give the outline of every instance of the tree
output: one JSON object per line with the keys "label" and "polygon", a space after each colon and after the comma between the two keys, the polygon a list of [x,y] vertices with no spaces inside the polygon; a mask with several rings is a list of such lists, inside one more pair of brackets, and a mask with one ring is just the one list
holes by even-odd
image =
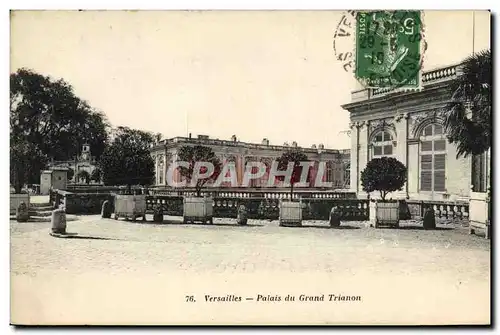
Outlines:
{"label": "tree", "polygon": [[94,109],[86,102],[76,96],[71,85],[61,79],[57,80],[42,75],[28,69],[21,69],[10,75],[10,138],[11,146],[25,146],[20,142],[27,143],[34,150],[40,153],[40,156],[34,156],[25,162],[29,167],[29,175],[18,174],[18,177],[22,176],[31,180],[40,180],[40,170],[46,168],[47,160],[43,161],[41,156],[51,159],[58,160],[72,160],[78,153],[79,147],[85,142],[92,146],[94,156],[99,157],[104,150],[107,140],[107,122],[102,114]]}
{"label": "tree", "polygon": [[153,182],[154,176],[154,162],[149,151],[151,144],[155,141],[151,133],[133,129],[126,127],[120,127],[113,131],[114,137],[112,142],[105,150],[98,163],[98,167],[102,172],[102,179],[105,185],[126,185],[128,193],[131,194],[131,185],[149,185]]}
{"label": "tree", "polygon": [[[300,181],[302,171],[302,167],[300,166],[300,162],[304,162],[308,161],[308,157],[301,151],[297,149],[291,149],[282,153],[282,154],[278,160],[278,170],[283,171],[287,170],[289,163],[293,162],[293,169],[290,182],[291,187],[290,192],[290,199],[293,200],[293,192],[294,184]],[[284,179],[284,177],[279,177],[280,179]]]}
{"label": "tree", "polygon": [[491,54],[491,50],[485,50],[470,56],[463,61],[461,71],[457,71],[457,76],[452,82],[450,86],[452,97],[443,110],[443,114],[445,121],[444,127],[449,142],[457,144],[457,158],[461,156],[476,155],[482,154],[491,147],[492,131],[491,113],[492,107],[491,99],[492,95],[492,75]]}
{"label": "tree", "polygon": [[87,184],[91,183],[90,182],[90,175],[87,171],[83,170],[79,172],[77,176],[78,178],[78,180],[84,179],[84,182]]}
{"label": "tree", "polygon": [[10,183],[14,188],[16,193],[20,193],[25,183],[36,184],[40,183],[40,170],[44,169],[49,159],[35,146],[22,139],[16,139],[10,143]]}
{"label": "tree", "polygon": [[[204,146],[198,145],[196,146],[183,146],[179,149],[178,156],[180,161],[189,163],[188,167],[180,166],[177,168],[181,176],[185,177],[188,184],[191,183],[196,162],[205,162],[213,164],[214,168],[214,171],[210,177],[196,180],[195,188],[196,196],[201,197],[201,190],[206,183],[210,181],[215,181],[218,177],[221,171],[222,164],[211,148]],[[199,172],[202,173],[207,173],[206,167],[202,166]]]}
{"label": "tree", "polygon": [[98,167],[96,167],[92,172],[90,179],[90,180],[94,181],[98,183],[101,181],[102,177],[102,170]]}
{"label": "tree", "polygon": [[407,170],[404,164],[392,157],[383,157],[379,158],[375,158],[368,162],[367,166],[361,173],[361,177],[362,187],[365,192],[370,193],[378,190],[383,201],[385,201],[386,195],[391,192],[401,190],[406,182]]}

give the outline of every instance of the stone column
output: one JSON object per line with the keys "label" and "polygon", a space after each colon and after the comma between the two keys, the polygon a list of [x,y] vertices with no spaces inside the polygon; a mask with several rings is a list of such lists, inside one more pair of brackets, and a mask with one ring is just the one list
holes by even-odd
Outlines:
{"label": "stone column", "polygon": [[[404,164],[409,169],[408,150],[408,135],[409,117],[407,113],[403,114],[398,113],[394,118],[394,123],[396,131],[396,146],[395,150],[396,158]],[[408,186],[408,182],[406,182],[402,191],[395,194],[399,197],[404,198],[408,197],[409,191]]]}
{"label": "stone column", "polygon": [[351,121],[350,125],[351,133],[351,139],[350,162],[351,166],[350,181],[350,190],[357,193],[358,191],[358,171],[359,149],[359,128],[357,123],[352,123]]}
{"label": "stone column", "polygon": [[358,144],[359,156],[357,170],[357,192],[358,196],[366,197],[366,193],[362,190],[362,186],[360,176],[361,178],[361,173],[365,168],[368,162],[370,157],[369,138],[369,126],[368,122],[364,121],[359,124],[359,130],[358,134],[359,138]]}

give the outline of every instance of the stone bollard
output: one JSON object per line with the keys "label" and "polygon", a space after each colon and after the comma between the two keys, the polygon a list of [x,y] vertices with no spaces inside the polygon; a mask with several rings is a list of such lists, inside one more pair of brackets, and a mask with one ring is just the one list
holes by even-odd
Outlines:
{"label": "stone bollard", "polygon": [[29,209],[26,205],[24,201],[21,201],[19,205],[16,209],[16,220],[19,222],[26,222],[28,221],[30,217],[29,213]]}
{"label": "stone bollard", "polygon": [[429,206],[425,211],[423,218],[423,225],[424,229],[434,229],[436,228],[435,213],[435,212],[432,206]]}
{"label": "stone bollard", "polygon": [[248,220],[248,217],[246,208],[244,205],[240,205],[238,208],[237,220],[237,224],[240,225],[246,225]]}
{"label": "stone bollard", "polygon": [[101,216],[103,218],[111,218],[111,205],[109,201],[107,200],[105,200],[102,205]]}
{"label": "stone bollard", "polygon": [[161,206],[156,206],[154,210],[153,221],[158,223],[162,223],[163,221],[163,210]]}
{"label": "stone bollard", "polygon": [[341,223],[340,218],[340,216],[336,210],[337,209],[334,205],[331,210],[330,212],[329,219],[329,223],[331,227],[339,227]]}
{"label": "stone bollard", "polygon": [[52,232],[56,234],[66,234],[66,214],[64,210],[65,209],[57,209],[52,211],[51,224],[52,222]]}

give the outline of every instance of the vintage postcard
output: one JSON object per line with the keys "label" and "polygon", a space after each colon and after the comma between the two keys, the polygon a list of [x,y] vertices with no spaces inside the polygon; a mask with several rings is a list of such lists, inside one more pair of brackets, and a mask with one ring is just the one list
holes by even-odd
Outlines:
{"label": "vintage postcard", "polygon": [[102,11],[12,10],[10,17],[10,227],[11,325],[491,325],[491,180],[492,107],[491,18],[490,11],[346,10],[304,11]]}

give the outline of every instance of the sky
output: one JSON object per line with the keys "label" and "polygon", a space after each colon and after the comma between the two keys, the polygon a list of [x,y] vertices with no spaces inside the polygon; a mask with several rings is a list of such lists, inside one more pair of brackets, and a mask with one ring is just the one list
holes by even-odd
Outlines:
{"label": "sky", "polygon": [[[335,56],[332,45],[335,29],[342,17],[342,11],[36,11],[15,11],[11,16],[11,72],[24,67],[54,78],[63,78],[73,86],[76,94],[104,113],[113,126],[126,126],[162,134],[164,138],[203,134],[214,138],[229,139],[234,133],[240,141],[260,143],[264,137],[277,145],[294,141],[305,147],[321,143],[329,148],[344,149],[350,147],[350,139],[344,131],[348,130],[349,114],[340,105],[350,102],[350,92],[359,86],[352,73],[346,72]],[[490,47],[490,12],[452,11],[426,11],[424,15],[425,37],[428,47],[424,57],[424,71],[459,62],[471,53]]]}

